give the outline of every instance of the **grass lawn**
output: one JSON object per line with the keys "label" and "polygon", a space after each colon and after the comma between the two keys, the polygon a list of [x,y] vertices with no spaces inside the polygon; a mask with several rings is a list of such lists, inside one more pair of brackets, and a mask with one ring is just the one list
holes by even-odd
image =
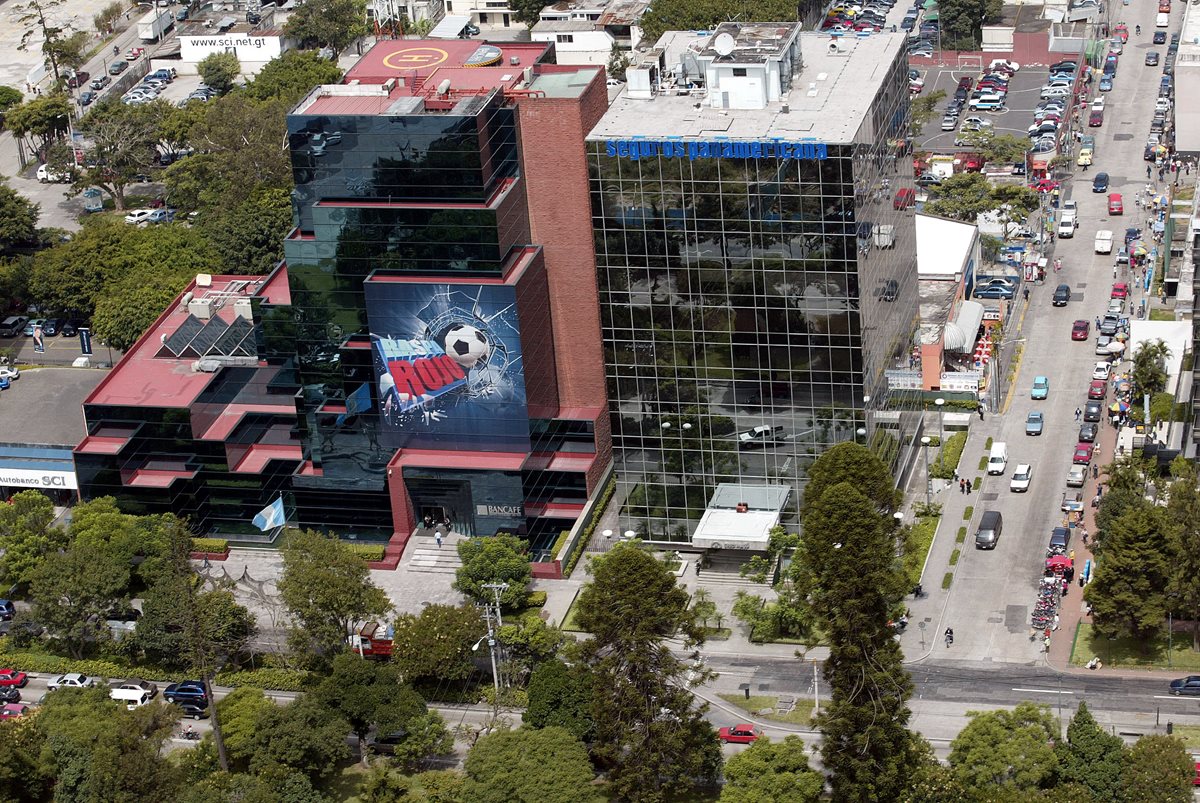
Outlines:
{"label": "grass lawn", "polygon": [[1149,320],[1154,321],[1174,321],[1176,317],[1172,309],[1152,308],[1149,312]]}
{"label": "grass lawn", "polygon": [[703,627],[706,640],[728,640],[732,634],[731,628]]}
{"label": "grass lawn", "polygon": [[912,528],[910,549],[905,554],[903,563],[910,587],[915,586],[920,580],[926,557],[934,539],[940,517],[924,517],[917,520]]}
{"label": "grass lawn", "polygon": [[[1096,656],[1107,667],[1155,668],[1177,672],[1200,672],[1200,652],[1193,651],[1190,634],[1177,631],[1173,640],[1169,666],[1167,661],[1168,643],[1164,634],[1144,643],[1129,639],[1109,639],[1096,635],[1091,624],[1081,623],[1077,629],[1071,657],[1072,664],[1083,666]],[[1166,681],[1164,677],[1164,694]]]}
{"label": "grass lawn", "polygon": [[573,632],[585,632],[580,627],[576,621],[576,605],[578,598],[578,592],[577,592],[570,605],[562,623],[560,625],[563,630]]}
{"label": "grass lawn", "polygon": [[743,694],[735,693],[724,693],[717,695],[723,700],[761,719],[810,727],[812,718],[813,700],[797,698],[795,708],[787,714],[781,715],[774,713],[767,715],[757,713],[768,708],[774,709],[778,700],[778,696],[752,696],[747,700]]}
{"label": "grass lawn", "polygon": [[1194,750],[1200,747],[1200,726],[1192,725],[1184,725],[1174,724],[1174,735],[1184,741],[1187,748]]}
{"label": "grass lawn", "polygon": [[328,780],[324,785],[323,791],[332,799],[344,803],[361,803],[358,795],[359,789],[369,770],[357,762],[343,768],[341,772]]}

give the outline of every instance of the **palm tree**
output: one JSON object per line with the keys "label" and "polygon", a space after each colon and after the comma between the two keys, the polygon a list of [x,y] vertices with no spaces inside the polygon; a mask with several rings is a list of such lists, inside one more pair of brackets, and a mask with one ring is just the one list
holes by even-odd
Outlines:
{"label": "palm tree", "polygon": [[1141,344],[1134,355],[1131,376],[1135,391],[1138,395],[1153,394],[1163,391],[1166,387],[1168,376],[1165,366],[1167,358],[1171,356],[1171,348],[1161,339],[1147,341]]}

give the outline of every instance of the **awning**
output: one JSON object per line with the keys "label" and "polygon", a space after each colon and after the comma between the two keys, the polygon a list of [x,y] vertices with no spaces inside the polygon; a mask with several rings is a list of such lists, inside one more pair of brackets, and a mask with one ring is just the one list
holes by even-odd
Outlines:
{"label": "awning", "polygon": [[468,15],[447,15],[442,19],[426,38],[435,39],[457,39],[472,19]]}
{"label": "awning", "polygon": [[974,346],[977,333],[983,319],[984,308],[981,303],[973,301],[962,301],[957,316],[954,321],[948,323],[944,330],[944,346],[946,350],[962,353],[969,352]]}

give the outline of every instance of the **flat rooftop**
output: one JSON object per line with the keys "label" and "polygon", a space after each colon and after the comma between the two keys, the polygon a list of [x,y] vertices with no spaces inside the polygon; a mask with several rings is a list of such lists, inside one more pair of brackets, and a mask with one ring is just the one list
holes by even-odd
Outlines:
{"label": "flat rooftop", "polygon": [[[186,326],[198,332],[196,319],[178,297],[85,399],[86,404],[123,405],[168,408],[187,408],[219,373],[193,370],[198,358],[189,353],[179,357],[170,356],[165,347],[173,342],[172,337]],[[265,276],[213,275],[209,286],[200,286],[194,279],[185,290],[197,299],[224,298],[206,322],[218,319],[230,325],[237,319],[233,302],[238,298],[259,296],[278,304],[286,298],[279,294],[278,283],[272,283],[272,293],[263,292]],[[222,338],[213,337],[210,346]]]}
{"label": "flat rooftop", "polygon": [[723,23],[716,28],[708,47],[699,51],[702,55],[720,59],[731,64],[748,63],[765,63],[770,60],[779,58],[784,52],[797,23]]}
{"label": "flat rooftop", "polygon": [[48,444],[63,445],[76,443],[86,435],[82,407],[84,400],[111,372],[106,370],[74,368],[40,368],[22,370],[20,377],[0,397],[0,443],[19,444]]}
{"label": "flat rooftop", "polygon": [[[712,108],[694,94],[660,94],[648,100],[631,99],[624,89],[587,138],[593,141],[639,137],[659,140],[673,138],[756,140],[776,138],[785,140],[810,139],[831,144],[852,142],[904,43],[905,33],[876,33],[864,38],[839,38],[839,53],[830,53],[832,38],[826,33],[802,32],[799,36],[803,68],[794,78],[785,113],[781,103],[768,104],[767,108],[726,110]],[[709,38],[682,31],[667,43],[668,58],[679,41],[701,42]],[[810,96],[810,83],[816,91]]]}
{"label": "flat rooftop", "polygon": [[416,76],[426,79],[439,70],[460,68],[477,69],[503,65],[519,76],[523,67],[537,63],[549,49],[546,43],[522,42],[505,42],[491,43],[474,40],[381,40],[365,53],[347,73],[344,78],[344,83],[382,84],[390,79],[405,79],[410,86]]}
{"label": "flat rooftop", "polygon": [[187,20],[174,22],[178,36],[218,37],[229,34],[247,34],[254,33],[267,36],[282,36],[282,30],[275,22],[273,6],[266,6],[261,13],[261,22],[253,24],[246,22],[246,11],[216,11],[209,7],[191,14]]}

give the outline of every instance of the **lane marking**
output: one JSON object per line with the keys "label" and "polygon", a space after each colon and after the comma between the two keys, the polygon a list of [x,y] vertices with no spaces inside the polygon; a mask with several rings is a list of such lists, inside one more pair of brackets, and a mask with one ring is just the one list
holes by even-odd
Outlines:
{"label": "lane marking", "polygon": [[1053,694],[1061,694],[1072,695],[1076,692],[1065,690],[1044,689],[1024,688],[1013,688],[1010,690],[1015,692],[1030,693]]}

